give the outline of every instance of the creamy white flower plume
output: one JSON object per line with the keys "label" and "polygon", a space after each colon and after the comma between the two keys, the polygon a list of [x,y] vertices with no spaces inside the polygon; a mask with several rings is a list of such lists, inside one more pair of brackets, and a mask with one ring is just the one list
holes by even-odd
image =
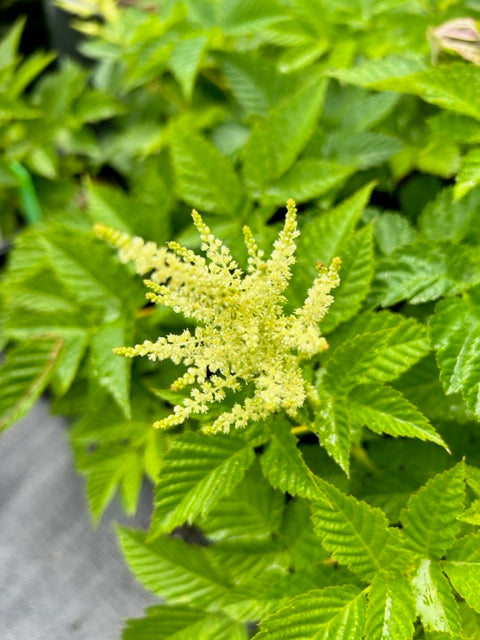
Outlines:
{"label": "creamy white flower plume", "polygon": [[164,428],[180,424],[193,414],[207,413],[212,404],[224,400],[229,392],[236,392],[248,385],[253,389],[253,394],[220,415],[204,430],[211,433],[243,427],[251,420],[262,420],[280,409],[293,416],[303,404],[309,390],[301,371],[300,362],[328,348],[327,342],[321,335],[318,323],[323,319],[333,300],[330,291],[339,284],[340,259],[335,257],[328,268],[321,265],[303,306],[290,315],[284,314],[285,292],[292,274],[291,267],[295,261],[296,239],[298,234],[295,203],[289,199],[285,223],[269,258],[265,260],[249,228],[243,228],[248,257],[247,274],[242,271],[226,246],[214,235],[197,212],[193,211],[193,220],[202,240],[201,248],[206,257],[199,255],[175,242],[171,242],[164,248],[100,225],[95,226],[97,234],[119,249],[120,258],[124,261],[134,261],[139,274],[151,273],[150,279],[144,281],[150,290],[146,297],[157,304],[165,305],[199,323],[194,332],[186,330],[179,334],[172,334],[132,347],[118,347],[115,353],[130,357],[142,355],[154,360],[171,360],[176,364],[184,363],[188,370],[171,385],[176,390],[191,386],[189,397],[173,408],[173,413],[153,426]]}

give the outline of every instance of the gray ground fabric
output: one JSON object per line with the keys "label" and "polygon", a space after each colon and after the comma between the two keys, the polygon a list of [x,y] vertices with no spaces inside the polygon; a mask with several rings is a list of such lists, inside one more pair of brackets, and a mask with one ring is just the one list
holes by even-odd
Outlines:
{"label": "gray ground fabric", "polygon": [[147,488],[143,493],[139,512],[134,519],[126,519],[117,506],[110,507],[97,530],[92,527],[86,507],[84,492],[84,481],[75,471],[63,419],[49,415],[47,403],[42,400],[24,420],[0,437],[0,640],[119,640],[124,618],[141,616],[145,607],[158,601],[144,590],[126,568],[119,552],[113,529],[113,521],[121,521],[142,528],[147,527],[151,506],[151,495]]}

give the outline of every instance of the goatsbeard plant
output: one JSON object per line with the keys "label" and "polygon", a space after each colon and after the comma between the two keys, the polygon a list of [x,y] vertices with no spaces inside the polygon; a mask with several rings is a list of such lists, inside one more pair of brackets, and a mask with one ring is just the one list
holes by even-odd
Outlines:
{"label": "goatsbeard plant", "polygon": [[[466,484],[478,481],[478,469],[460,460],[452,466],[452,453],[426,416],[402,392],[401,376],[430,351],[425,329],[414,319],[386,310],[358,309],[357,316],[333,332],[330,325],[329,346],[319,327],[332,304],[335,287],[339,310],[347,294],[342,282],[349,283],[349,250],[343,250],[345,280],[340,283],[340,258],[332,258],[329,267],[320,263],[303,303],[295,309],[288,297],[292,281],[298,306],[298,281],[293,268],[299,234],[295,204],[290,200],[285,222],[267,259],[248,228],[243,229],[247,258],[244,272],[229,250],[214,234],[195,210],[193,220],[201,239],[201,255],[173,241],[163,247],[98,224],[97,235],[118,249],[122,262],[133,261],[139,274],[146,275],[149,302],[183,313],[190,327],[134,346],[117,346],[113,351],[120,356],[147,356],[152,361],[170,360],[186,369],[171,384],[171,391],[155,390],[176,405],[153,424],[165,432],[165,450],[161,453],[152,524],[148,533],[119,528],[121,549],[138,579],[166,602],[148,610],[144,619],[127,621],[123,639],[178,637],[179,640],[411,640],[413,638],[460,638],[461,615],[468,617],[479,610],[478,592],[471,579],[477,569],[458,572],[458,564],[478,562],[479,534],[463,537],[477,517],[465,510]],[[443,457],[439,472],[401,503],[386,502],[386,511],[343,492],[348,476],[367,482],[383,463],[369,458],[367,442],[381,442],[385,451],[383,436],[408,437],[440,445]],[[202,529],[192,545],[171,535],[178,526],[188,523]],[[403,473],[385,461],[384,479]],[[318,445],[319,442],[339,466],[334,468]],[[337,312],[335,305],[322,326],[328,331],[328,323]],[[356,459],[352,474],[349,457]],[[359,233],[372,233],[367,225]]]}

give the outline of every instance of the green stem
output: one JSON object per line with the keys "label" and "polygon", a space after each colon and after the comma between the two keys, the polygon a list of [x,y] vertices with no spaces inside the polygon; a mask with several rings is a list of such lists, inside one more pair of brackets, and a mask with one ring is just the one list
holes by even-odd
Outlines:
{"label": "green stem", "polygon": [[38,222],[42,219],[42,215],[38,199],[33,182],[29,173],[19,162],[15,161],[10,163],[9,168],[18,180],[18,185],[22,210],[29,224],[33,224]]}
{"label": "green stem", "polygon": [[300,435],[308,433],[312,432],[311,431],[307,426],[303,425],[299,425],[291,428],[290,432],[295,435]]}
{"label": "green stem", "polygon": [[370,458],[364,448],[359,445],[352,445],[351,449],[351,453],[352,457],[364,467],[368,470],[375,473],[379,471],[377,467]]}

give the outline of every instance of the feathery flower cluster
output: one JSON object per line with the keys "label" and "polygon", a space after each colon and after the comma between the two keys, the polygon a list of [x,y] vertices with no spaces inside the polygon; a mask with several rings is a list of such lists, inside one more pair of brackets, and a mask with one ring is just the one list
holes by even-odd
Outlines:
{"label": "feathery flower cluster", "polygon": [[176,364],[183,363],[187,368],[185,373],[172,384],[174,390],[191,387],[189,395],[168,417],[155,423],[154,427],[165,428],[183,423],[192,414],[207,413],[211,404],[224,400],[229,392],[236,392],[249,385],[253,388],[253,394],[224,412],[204,430],[209,433],[228,432],[231,427],[244,427],[250,420],[262,420],[272,413],[282,409],[293,416],[306,400],[308,385],[301,374],[300,361],[328,349],[327,341],[321,335],[318,324],[324,317],[333,300],[330,291],[339,284],[340,258],[334,258],[329,268],[318,264],[318,273],[302,307],[287,316],[283,309],[286,300],[283,294],[289,283],[298,234],[295,202],[289,199],[284,227],[275,242],[270,258],[265,260],[248,226],[243,229],[248,255],[247,273],[242,271],[226,246],[214,235],[195,209],[191,215],[201,238],[203,257],[173,241],[162,247],[100,225],[95,226],[96,234],[118,248],[121,261],[133,260],[139,274],[149,273],[147,298],[157,304],[166,305],[199,323],[193,333],[188,330],[158,338],[155,342],[147,341],[134,347],[118,347],[114,352],[129,357],[146,356],[152,360],[170,359]]}

